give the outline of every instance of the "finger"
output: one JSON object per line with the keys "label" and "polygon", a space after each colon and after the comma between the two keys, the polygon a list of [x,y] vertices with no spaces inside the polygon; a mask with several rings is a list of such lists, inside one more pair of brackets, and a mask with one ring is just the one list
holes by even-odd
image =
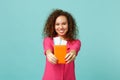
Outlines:
{"label": "finger", "polygon": [[70,63],[72,60],[71,59],[67,61],[66,64]]}
{"label": "finger", "polygon": [[48,55],[54,60],[56,61],[58,59],[52,54]]}
{"label": "finger", "polygon": [[53,63],[57,63],[57,59],[56,58],[53,54],[48,54],[50,55],[47,55],[48,60]]}
{"label": "finger", "polygon": [[73,55],[72,59],[74,60],[76,56],[77,55]]}
{"label": "finger", "polygon": [[57,62],[57,58],[54,56],[52,56],[52,62],[56,64]]}
{"label": "finger", "polygon": [[71,54],[67,54],[69,55],[67,56],[66,61],[70,60],[72,56]]}
{"label": "finger", "polygon": [[48,57],[48,61],[54,64],[58,63],[56,62],[58,61],[54,61],[52,58]]}
{"label": "finger", "polygon": [[65,59],[71,54],[68,54],[70,53],[66,54]]}
{"label": "finger", "polygon": [[53,54],[49,54],[48,56],[50,60],[51,59],[54,60],[53,56],[51,55]]}
{"label": "finger", "polygon": [[73,55],[66,63],[70,63],[71,61],[75,60],[75,57],[77,56]]}
{"label": "finger", "polygon": [[51,56],[56,60],[57,60],[56,56],[52,54]]}

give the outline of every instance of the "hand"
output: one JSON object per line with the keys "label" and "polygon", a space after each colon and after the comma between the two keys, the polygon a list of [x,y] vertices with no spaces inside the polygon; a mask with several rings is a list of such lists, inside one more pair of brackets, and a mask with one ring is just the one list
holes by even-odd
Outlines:
{"label": "hand", "polygon": [[49,62],[54,63],[52,64],[57,64],[57,59],[54,55],[50,50],[47,50],[46,52],[46,56]]}
{"label": "hand", "polygon": [[66,55],[65,59],[66,63],[70,63],[71,61],[75,60],[76,55],[76,51],[74,50],[71,51],[67,54]]}

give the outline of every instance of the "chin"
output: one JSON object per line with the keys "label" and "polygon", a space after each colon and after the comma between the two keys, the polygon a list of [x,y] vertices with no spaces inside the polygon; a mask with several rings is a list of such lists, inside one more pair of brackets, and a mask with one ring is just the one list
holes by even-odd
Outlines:
{"label": "chin", "polygon": [[66,34],[59,34],[60,36],[64,36]]}

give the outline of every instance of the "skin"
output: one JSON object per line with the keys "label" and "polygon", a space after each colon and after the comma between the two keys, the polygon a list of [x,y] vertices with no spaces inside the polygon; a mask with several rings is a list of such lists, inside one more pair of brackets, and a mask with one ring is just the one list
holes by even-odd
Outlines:
{"label": "skin", "polygon": [[[60,17],[59,15],[56,19],[55,24],[55,30],[57,34],[57,37],[58,35],[61,39],[65,39],[66,41],[65,36],[68,30],[68,22],[66,17],[62,15]],[[65,58],[66,64],[69,63],[75,59],[76,55],[76,51],[75,50],[71,50],[68,54],[67,53]],[[54,64],[57,64],[57,59],[54,55],[51,50],[47,50],[46,53],[46,55],[48,59],[48,61]]]}
{"label": "skin", "polygon": [[68,22],[66,17],[64,16],[60,16],[56,19],[55,24],[55,30],[59,37],[63,39],[65,39],[65,36],[68,30]]}

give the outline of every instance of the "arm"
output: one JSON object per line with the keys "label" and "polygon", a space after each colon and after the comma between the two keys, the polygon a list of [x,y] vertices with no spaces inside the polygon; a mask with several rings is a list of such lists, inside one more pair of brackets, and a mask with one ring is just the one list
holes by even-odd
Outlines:
{"label": "arm", "polygon": [[46,37],[43,42],[44,49],[44,53],[46,56],[46,57],[50,63],[56,64],[57,62],[57,58],[53,55],[52,51],[53,53],[53,46],[52,39],[48,37]]}
{"label": "arm", "polygon": [[66,58],[66,63],[70,63],[71,61],[75,60],[76,55],[77,56],[79,49],[80,51],[81,44],[80,40],[77,40],[72,43],[70,52],[66,55],[65,60]]}
{"label": "arm", "polygon": [[74,41],[71,47],[71,50],[74,50],[76,52],[76,56],[77,56],[81,46],[81,41],[79,40],[75,40],[77,41]]}
{"label": "arm", "polygon": [[47,50],[46,52],[46,56],[49,62],[54,63],[52,64],[57,64],[57,59],[53,54],[51,50]]}

